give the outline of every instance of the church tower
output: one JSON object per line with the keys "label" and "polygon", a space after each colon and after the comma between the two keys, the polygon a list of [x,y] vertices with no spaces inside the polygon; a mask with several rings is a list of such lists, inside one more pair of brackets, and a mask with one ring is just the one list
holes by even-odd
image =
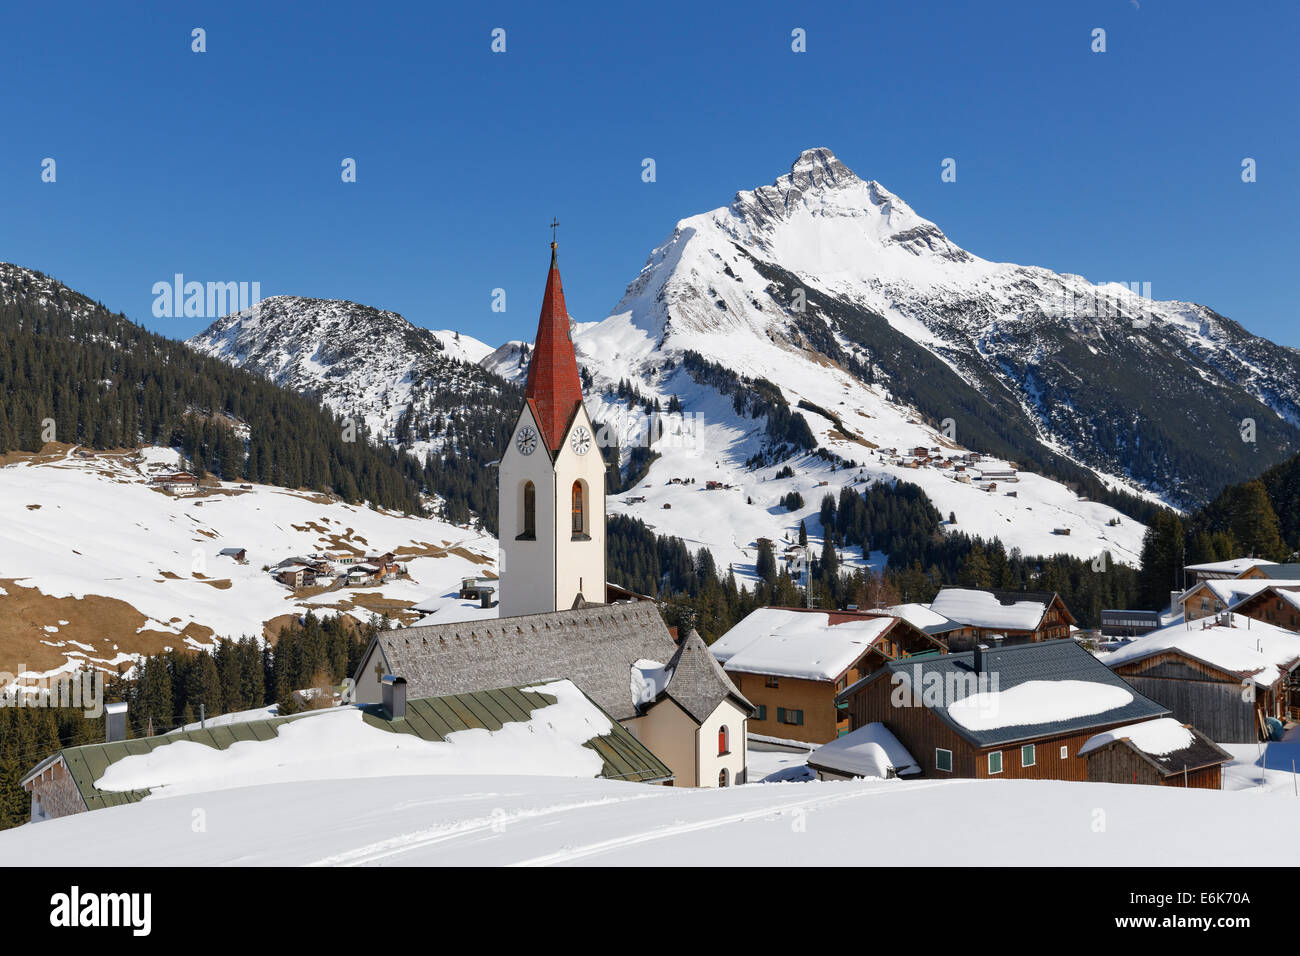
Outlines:
{"label": "church tower", "polygon": [[499,466],[500,613],[502,617],[571,609],[580,598],[587,603],[605,603],[605,464],[582,398],[581,384],[557,262],[557,243],[551,242],[551,262],[526,384],[525,399]]}

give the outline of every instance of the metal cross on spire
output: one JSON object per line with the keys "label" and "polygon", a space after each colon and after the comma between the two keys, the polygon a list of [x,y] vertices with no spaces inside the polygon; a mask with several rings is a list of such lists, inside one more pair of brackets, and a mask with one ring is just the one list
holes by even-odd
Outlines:
{"label": "metal cross on spire", "polygon": [[556,231],[559,225],[557,218],[553,218],[553,221],[550,225],[553,231],[553,243],[557,242],[556,241]]}

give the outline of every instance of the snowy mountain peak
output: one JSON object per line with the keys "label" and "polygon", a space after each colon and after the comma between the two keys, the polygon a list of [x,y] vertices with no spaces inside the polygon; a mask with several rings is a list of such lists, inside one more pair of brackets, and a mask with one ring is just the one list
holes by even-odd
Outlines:
{"label": "snowy mountain peak", "polygon": [[[803,150],[788,172],[769,185],[737,193],[729,207],[706,215],[739,242],[752,242],[772,258],[786,261],[793,253],[819,274],[826,274],[811,259],[823,258],[826,252],[855,261],[859,266],[880,256],[925,257],[963,263],[975,261],[973,256],[951,243],[935,224],[917,215],[905,201],[874,180],[862,180],[825,147]],[[679,223],[679,230],[694,223],[697,217]]]}
{"label": "snowy mountain peak", "polygon": [[804,150],[792,165],[788,178],[792,183],[804,189],[832,188],[862,181],[838,159],[828,148],[818,147]]}
{"label": "snowy mountain peak", "polygon": [[[364,420],[371,434],[385,441],[401,441],[421,453],[439,444],[445,413],[484,390],[497,393],[506,384],[479,364],[493,349],[464,333],[434,331],[414,325],[402,315],[348,301],[281,295],[270,297],[248,309],[225,316],[187,342],[195,350],[253,371],[284,387],[320,398],[338,414]],[[420,423],[412,434],[411,421]]]}

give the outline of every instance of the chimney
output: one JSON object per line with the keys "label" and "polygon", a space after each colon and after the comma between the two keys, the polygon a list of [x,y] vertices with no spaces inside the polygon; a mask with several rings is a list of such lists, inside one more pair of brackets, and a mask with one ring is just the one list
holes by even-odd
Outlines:
{"label": "chimney", "polygon": [[984,668],[984,652],[988,649],[987,645],[981,644],[977,642],[974,647],[973,652],[972,666],[973,672],[977,675],[983,672]]}
{"label": "chimney", "polygon": [[128,705],[124,702],[105,704],[106,743],[122,742],[126,740],[127,716]]}
{"label": "chimney", "polygon": [[404,719],[406,712],[407,683],[404,678],[392,675],[384,675],[382,679],[382,696],[384,710],[390,720]]}

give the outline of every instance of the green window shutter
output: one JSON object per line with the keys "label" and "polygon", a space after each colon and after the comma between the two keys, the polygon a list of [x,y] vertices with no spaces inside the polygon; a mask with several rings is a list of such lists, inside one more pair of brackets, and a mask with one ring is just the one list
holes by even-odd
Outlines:
{"label": "green window shutter", "polygon": [[952,751],[940,748],[936,748],[935,766],[937,770],[947,772],[952,772]]}
{"label": "green window shutter", "polygon": [[1036,752],[1034,744],[1028,744],[1021,747],[1021,753],[1022,767],[1030,767],[1035,765],[1036,759]]}
{"label": "green window shutter", "polygon": [[998,751],[989,753],[988,758],[988,772],[991,774],[997,774],[1002,772],[1002,753]]}

